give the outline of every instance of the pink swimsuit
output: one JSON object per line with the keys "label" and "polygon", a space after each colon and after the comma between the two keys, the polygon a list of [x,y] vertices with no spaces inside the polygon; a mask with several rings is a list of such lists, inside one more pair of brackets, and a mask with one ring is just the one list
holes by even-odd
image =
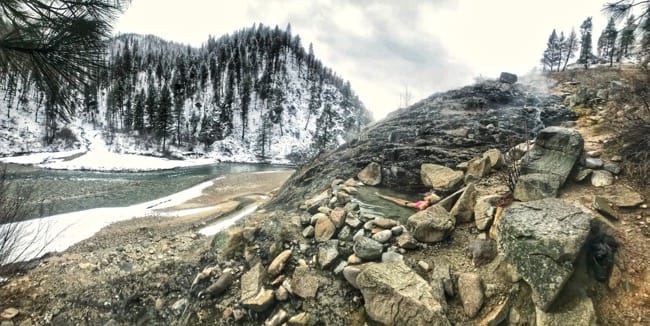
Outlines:
{"label": "pink swimsuit", "polygon": [[421,206],[424,206],[426,203],[426,201],[421,200],[416,202],[415,202],[414,206],[419,209],[421,209]]}

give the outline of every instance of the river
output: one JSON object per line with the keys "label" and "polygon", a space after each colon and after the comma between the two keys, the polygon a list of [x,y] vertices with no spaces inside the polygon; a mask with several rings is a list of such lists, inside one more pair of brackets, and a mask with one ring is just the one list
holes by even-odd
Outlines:
{"label": "river", "polygon": [[149,201],[170,195],[212,179],[229,174],[284,169],[280,166],[263,164],[221,163],[206,165],[174,168],[176,169],[141,172],[106,172],[84,171],[52,170],[9,164],[7,168],[8,178],[17,184],[35,189],[31,203],[36,207],[30,217],[46,216],[101,207],[123,207]]}

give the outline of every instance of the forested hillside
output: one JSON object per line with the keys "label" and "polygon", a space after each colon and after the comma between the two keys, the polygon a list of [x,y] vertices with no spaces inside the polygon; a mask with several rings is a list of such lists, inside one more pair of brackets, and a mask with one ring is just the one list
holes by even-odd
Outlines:
{"label": "forested hillside", "polygon": [[[117,36],[111,42],[107,56],[107,68],[77,97],[76,110],[70,116],[103,131],[107,142],[116,151],[158,154],[171,152],[243,161],[280,161],[286,158],[299,162],[317,152],[340,144],[370,121],[370,115],[346,82],[316,59],[311,44],[308,51],[303,47],[299,36],[292,36],[290,25],[285,30],[259,25],[217,38],[211,37],[199,48],[166,41],[154,36],[129,34]],[[3,99],[9,117],[13,107],[22,107],[24,112],[29,112],[37,123],[44,127],[45,143],[54,142],[66,122],[53,110],[48,110],[47,102],[38,91],[29,89],[29,83],[14,76],[5,76],[1,86],[5,92]],[[47,120],[36,116],[41,105],[45,108]]]}

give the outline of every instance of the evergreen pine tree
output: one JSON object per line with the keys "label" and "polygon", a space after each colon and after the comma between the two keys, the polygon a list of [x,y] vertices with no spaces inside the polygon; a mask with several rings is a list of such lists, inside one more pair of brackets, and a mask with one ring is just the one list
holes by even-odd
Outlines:
{"label": "evergreen pine tree", "polygon": [[141,134],[145,131],[145,121],[144,117],[145,105],[145,96],[144,89],[140,89],[142,90],[137,94],[135,98],[135,102],[133,112],[133,129],[137,131]]}
{"label": "evergreen pine tree", "polygon": [[156,116],[156,133],[158,138],[162,139],[162,151],[165,152],[166,150],[166,141],[168,137],[169,128],[171,123],[172,99],[171,93],[167,84],[165,84],[162,89],[160,99],[157,108],[158,108]]}
{"label": "evergreen pine tree", "polygon": [[573,31],[573,28],[569,36],[565,41],[563,44],[564,49],[563,54],[564,52],[564,61],[563,66],[561,70],[565,71],[569,60],[575,56],[575,53],[578,49],[578,43],[577,36],[574,29]]}
{"label": "evergreen pine tree", "polygon": [[2,0],[0,4],[0,59],[0,77],[8,74],[29,75],[39,89],[47,94],[50,116],[67,120],[74,112],[74,96],[70,89],[82,92],[88,79],[96,78],[104,62],[105,42],[110,35],[112,22],[116,16],[126,5],[125,1],[111,0],[66,1],[62,0],[34,0],[10,1]]}
{"label": "evergreen pine tree", "polygon": [[593,57],[592,50],[592,17],[588,17],[580,26],[581,39],[581,43],[580,54],[577,62],[584,65],[585,69],[588,69]]}
{"label": "evergreen pine tree", "polygon": [[634,44],[635,38],[634,34],[637,27],[635,22],[636,20],[633,14],[628,19],[625,26],[621,31],[619,46],[619,55],[617,60],[619,61],[623,58],[628,58],[630,55]]}
{"label": "evergreen pine tree", "polygon": [[145,108],[147,117],[147,123],[146,127],[149,132],[152,132],[157,130],[156,128],[157,122],[158,100],[157,90],[152,80],[149,81],[149,82],[145,104]]}

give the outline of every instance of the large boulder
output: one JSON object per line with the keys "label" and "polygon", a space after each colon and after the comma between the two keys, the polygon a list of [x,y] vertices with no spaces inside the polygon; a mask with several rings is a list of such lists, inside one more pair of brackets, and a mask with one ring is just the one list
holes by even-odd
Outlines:
{"label": "large boulder", "polygon": [[380,263],[370,263],[356,276],[356,282],[364,298],[366,312],[371,319],[385,325],[451,325],[444,314],[443,305],[434,297],[432,288],[426,281],[401,261]]}
{"label": "large boulder", "polygon": [[434,205],[422,211],[420,211],[410,216],[407,221],[407,227],[414,238],[418,241],[432,243],[442,241],[453,231],[455,224],[455,219],[446,209],[439,205]]}
{"label": "large boulder", "polygon": [[524,155],[521,171],[522,176],[518,180],[514,195],[516,200],[527,201],[557,196],[557,192],[564,183],[583,150],[584,141],[581,135],[575,130],[559,127],[549,127],[540,131],[531,150]]}
{"label": "large boulder", "polygon": [[367,185],[374,186],[380,184],[382,179],[381,167],[377,162],[373,162],[369,164],[362,170],[357,174],[357,178],[362,182]]}
{"label": "large boulder", "polygon": [[437,192],[447,193],[455,191],[461,186],[463,179],[463,171],[454,171],[454,170],[445,166],[436,164],[424,163],[421,167],[421,178],[424,185],[431,188]]}
{"label": "large boulder", "polygon": [[518,78],[516,74],[505,72],[503,72],[500,74],[499,81],[504,83],[513,84],[517,82]]}
{"label": "large boulder", "polygon": [[587,238],[590,231],[590,222],[593,216],[565,203],[561,200],[553,198],[548,198],[541,200],[517,204],[505,209],[502,215],[496,223],[498,247],[520,275],[532,287],[532,297],[536,306],[544,311],[548,309],[573,272],[573,263]]}
{"label": "large boulder", "polygon": [[452,208],[449,213],[455,220],[462,223],[471,222],[474,216],[474,206],[476,202],[477,192],[475,187],[473,183],[470,183],[465,189],[463,193]]}

